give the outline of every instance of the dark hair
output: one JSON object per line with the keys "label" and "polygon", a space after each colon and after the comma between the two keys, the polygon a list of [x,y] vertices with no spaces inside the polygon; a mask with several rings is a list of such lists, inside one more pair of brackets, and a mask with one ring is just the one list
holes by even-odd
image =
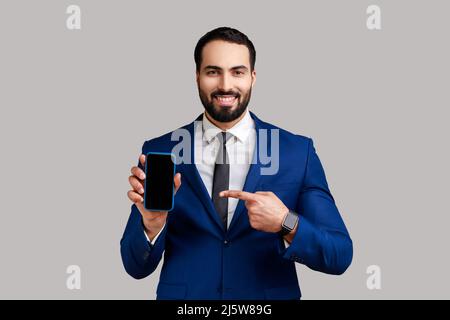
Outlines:
{"label": "dark hair", "polygon": [[233,43],[244,45],[248,48],[250,56],[250,63],[251,71],[253,71],[255,65],[256,55],[256,51],[253,44],[246,35],[239,31],[239,30],[227,27],[220,27],[210,31],[200,38],[195,48],[194,53],[194,57],[197,71],[199,71],[201,66],[202,58],[202,51],[205,45],[209,42],[216,40],[221,40]]}

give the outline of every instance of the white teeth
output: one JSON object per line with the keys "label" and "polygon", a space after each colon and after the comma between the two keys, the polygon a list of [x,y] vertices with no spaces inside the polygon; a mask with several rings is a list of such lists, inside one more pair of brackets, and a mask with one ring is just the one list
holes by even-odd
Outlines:
{"label": "white teeth", "polygon": [[234,100],[235,98],[234,96],[228,97],[220,96],[216,96],[217,99],[222,102],[230,102]]}

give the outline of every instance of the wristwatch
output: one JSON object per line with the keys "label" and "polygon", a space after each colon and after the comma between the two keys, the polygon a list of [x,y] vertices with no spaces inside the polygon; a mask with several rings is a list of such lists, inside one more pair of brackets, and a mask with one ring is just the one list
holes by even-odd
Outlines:
{"label": "wristwatch", "polygon": [[286,215],[282,223],[282,228],[279,232],[278,231],[279,235],[284,236],[288,234],[293,230],[294,230],[297,224],[299,219],[299,215],[295,212],[291,210],[289,210],[289,211]]}

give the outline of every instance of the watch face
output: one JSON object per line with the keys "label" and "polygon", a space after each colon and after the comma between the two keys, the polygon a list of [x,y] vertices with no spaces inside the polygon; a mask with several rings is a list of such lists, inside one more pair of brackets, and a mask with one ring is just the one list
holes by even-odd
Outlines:
{"label": "watch face", "polygon": [[294,229],[296,223],[298,218],[296,215],[290,212],[289,212],[285,220],[284,225],[285,226],[290,229]]}

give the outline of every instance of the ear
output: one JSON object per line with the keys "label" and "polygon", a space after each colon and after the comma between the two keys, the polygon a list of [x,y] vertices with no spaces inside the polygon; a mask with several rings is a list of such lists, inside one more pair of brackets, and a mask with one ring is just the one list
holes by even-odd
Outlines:
{"label": "ear", "polygon": [[253,87],[256,81],[256,72],[255,68],[252,72],[251,77],[252,75],[252,87]]}
{"label": "ear", "polygon": [[196,71],[196,78],[197,86],[199,83],[199,78],[200,74],[199,71]]}

